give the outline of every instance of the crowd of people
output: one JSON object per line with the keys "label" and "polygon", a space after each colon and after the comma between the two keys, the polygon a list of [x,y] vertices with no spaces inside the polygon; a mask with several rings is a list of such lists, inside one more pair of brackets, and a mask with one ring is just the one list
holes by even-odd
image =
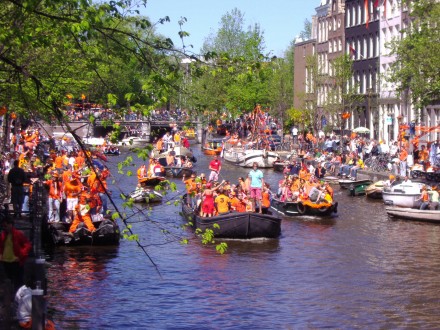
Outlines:
{"label": "crowd of people", "polygon": [[254,162],[252,170],[248,174],[247,178],[240,177],[236,183],[232,183],[227,180],[219,181],[221,166],[221,162],[216,155],[209,165],[210,174],[208,180],[203,172],[197,177],[195,173],[188,177],[182,177],[186,187],[187,195],[186,203],[193,208],[203,217],[209,217],[226,214],[231,211],[242,212],[250,212],[267,213],[270,203],[271,194],[270,187],[264,180],[264,176],[261,170],[258,169],[258,164]]}
{"label": "crowd of people", "polygon": [[58,141],[41,133],[39,129],[30,127],[11,136],[12,143],[9,150],[5,150],[1,157],[0,166],[6,182],[6,194],[12,204],[15,218],[19,218],[29,210],[29,196],[32,192],[32,184],[39,180],[43,181],[47,188],[49,213],[48,222],[66,222],[71,224],[69,232],[73,233],[79,224],[83,222],[91,232],[95,231],[94,221],[102,220],[107,213],[108,203],[106,192],[107,188],[107,179],[110,173],[107,167],[98,160],[97,154],[73,148],[67,149],[63,147],[64,140]]}

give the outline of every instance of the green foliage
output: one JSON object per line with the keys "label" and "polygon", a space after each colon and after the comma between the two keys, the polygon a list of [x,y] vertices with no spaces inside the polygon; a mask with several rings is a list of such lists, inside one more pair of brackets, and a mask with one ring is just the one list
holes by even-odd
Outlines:
{"label": "green foliage", "polygon": [[414,2],[407,2],[410,8],[412,22],[410,26],[405,32],[404,37],[400,40],[394,40],[387,45],[391,50],[391,54],[396,55],[397,59],[392,65],[389,74],[386,78],[391,82],[395,83],[398,92],[403,93],[410,90],[411,101],[417,109],[421,109],[425,106],[433,103],[439,100],[440,96],[440,27],[440,3],[435,0],[422,0]]}

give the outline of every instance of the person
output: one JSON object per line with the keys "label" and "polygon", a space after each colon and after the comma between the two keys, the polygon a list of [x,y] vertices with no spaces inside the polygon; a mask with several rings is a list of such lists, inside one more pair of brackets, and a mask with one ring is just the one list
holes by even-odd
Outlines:
{"label": "person", "polygon": [[262,213],[262,206],[261,202],[262,198],[262,189],[264,185],[264,176],[261,170],[258,169],[258,163],[254,161],[253,165],[253,169],[249,172],[248,177],[249,177],[251,181],[250,186],[250,197],[252,200],[252,211],[255,212],[256,210],[256,201],[260,202],[259,203],[259,213]]}
{"label": "person", "polygon": [[24,277],[24,264],[32,248],[32,245],[29,239],[25,236],[23,232],[17,229],[13,225],[13,220],[6,214],[1,214],[1,225],[3,230],[0,234],[0,260],[7,278],[11,280],[15,292],[23,285]]}
{"label": "person", "polygon": [[220,215],[228,213],[230,209],[230,201],[229,197],[225,195],[225,190],[221,188],[219,191],[219,195],[215,198],[215,204],[217,209],[218,215]]}
{"label": "person", "polygon": [[402,147],[402,148],[399,154],[400,168],[400,174],[403,178],[404,177],[407,175],[407,162],[408,152],[407,152],[405,147]]}
{"label": "person", "polygon": [[202,199],[201,216],[204,217],[211,217],[214,215],[215,209],[214,191],[215,191],[221,187],[221,185],[218,186],[213,188],[211,183],[207,183],[205,187],[206,188],[203,192],[202,195]]}
{"label": "person", "polygon": [[90,212],[90,207],[88,201],[90,197],[86,192],[83,192],[80,196],[78,204],[75,207],[75,216],[73,221],[69,229],[69,233],[72,234],[74,233],[80,223],[82,222],[86,225],[87,229],[91,232],[93,232],[96,230],[91,219]]}
{"label": "person", "polygon": [[428,194],[426,185],[425,184],[422,188],[422,190],[421,197],[415,201],[422,201],[421,205],[420,206],[420,210],[425,210],[428,208],[429,204],[429,194]]}
{"label": "person", "polygon": [[147,171],[146,164],[142,164],[138,170],[137,169],[137,174],[138,182],[139,182],[146,177],[147,177]]}
{"label": "person", "polygon": [[218,181],[218,177],[221,169],[221,163],[217,155],[215,155],[213,160],[211,161],[209,165],[209,169],[211,170],[208,182],[217,181]]}
{"label": "person", "polygon": [[262,195],[262,199],[261,203],[262,207],[261,206],[262,212],[263,214],[267,214],[270,206],[270,186],[266,183],[265,183],[263,188]]}
{"label": "person", "polygon": [[[32,291],[31,287],[32,283],[31,276],[26,276],[25,284],[20,287],[15,295],[14,301],[16,308],[16,318],[20,327],[24,329],[32,329]],[[44,330],[55,330],[55,325],[52,320],[45,319],[45,325]]]}
{"label": "person", "polygon": [[46,181],[45,183],[49,188],[49,196],[48,201],[49,207],[48,222],[60,222],[60,207],[62,199],[63,187],[62,183],[59,177],[59,174],[55,171],[52,175],[52,179]]}
{"label": "person", "polygon": [[24,184],[26,180],[26,174],[24,170],[19,167],[19,161],[15,160],[13,163],[13,168],[9,171],[8,176],[8,181],[11,185],[11,201],[13,205],[14,215],[15,218],[20,218],[24,199]]}
{"label": "person", "polygon": [[440,196],[436,186],[434,186],[428,193],[430,198],[429,207],[430,210],[438,210]]}
{"label": "person", "polygon": [[82,185],[79,180],[79,174],[76,172],[74,172],[71,177],[70,180],[65,183],[64,187],[64,191],[67,197],[66,202],[67,213],[66,216],[66,222],[71,223],[74,217],[75,208],[78,203],[78,196],[82,190]]}
{"label": "person", "polygon": [[349,174],[348,178],[352,180],[356,180],[357,178],[357,173],[358,169],[362,169],[364,166],[363,160],[360,158],[358,158],[355,165],[351,168]]}
{"label": "person", "polygon": [[186,201],[188,206],[192,207],[196,206],[195,203],[195,198],[197,191],[197,186],[196,177],[195,173],[192,173],[190,177],[191,178],[186,179],[185,173],[183,176],[182,180],[185,184],[187,192],[187,201]]}
{"label": "person", "polygon": [[326,173],[326,172],[325,168],[323,168],[321,163],[319,163],[318,162],[317,167],[314,172],[316,178],[321,179],[323,179]]}
{"label": "person", "polygon": [[246,203],[242,201],[244,200],[238,198],[237,194],[235,191],[231,191],[230,196],[230,201],[231,209],[236,211],[237,212],[246,212]]}
{"label": "person", "polygon": [[419,153],[419,163],[424,166],[423,167],[424,172],[426,172],[427,168],[427,165],[429,161],[429,155],[428,150],[427,150],[425,145],[422,145],[421,149]]}
{"label": "person", "polygon": [[291,131],[293,140],[293,143],[296,144],[298,143],[298,128],[297,130],[296,126],[293,126]]}

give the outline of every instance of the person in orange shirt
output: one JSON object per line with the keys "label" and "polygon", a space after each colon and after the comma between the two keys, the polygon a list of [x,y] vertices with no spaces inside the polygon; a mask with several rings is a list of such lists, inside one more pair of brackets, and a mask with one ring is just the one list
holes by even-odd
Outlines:
{"label": "person in orange shirt", "polygon": [[232,191],[230,194],[230,199],[231,209],[236,211],[239,212],[246,212],[246,203],[239,199],[235,191]]}
{"label": "person in orange shirt", "polygon": [[73,221],[69,229],[69,233],[73,234],[76,230],[78,225],[82,222],[86,225],[87,229],[91,232],[93,232],[96,230],[91,219],[90,212],[90,207],[88,203],[89,196],[85,193],[82,193],[79,198],[79,202],[75,207],[75,216]]}
{"label": "person in orange shirt", "polygon": [[429,154],[428,150],[427,150],[425,145],[422,145],[421,149],[419,152],[419,163],[423,165],[424,171],[426,171],[428,162],[429,160]]}
{"label": "person in orange shirt", "polygon": [[270,206],[270,191],[269,187],[267,183],[265,183],[264,186],[262,194],[262,202],[261,200],[262,206],[262,212],[263,214],[267,214]]}
{"label": "person in orange shirt", "polygon": [[405,148],[406,147],[402,147],[400,153],[399,152],[400,168],[400,175],[403,177],[407,176],[407,160],[408,154]]}
{"label": "person in orange shirt", "polygon": [[78,203],[78,195],[79,197],[81,190],[82,192],[82,185],[79,180],[79,175],[76,171],[72,175],[71,179],[65,183],[64,187],[64,191],[66,195],[67,200],[67,204],[66,211],[67,211],[66,218],[67,222],[69,222],[73,221],[75,210],[75,208]]}
{"label": "person in orange shirt", "polygon": [[143,164],[137,171],[137,176],[139,183],[143,178],[147,177],[147,169],[145,164]]}
{"label": "person in orange shirt", "polygon": [[85,162],[85,160],[84,153],[80,150],[77,155],[75,159],[75,163],[77,164],[78,168],[82,168],[84,166]]}
{"label": "person in orange shirt", "polygon": [[99,197],[99,203],[96,212],[105,215],[107,214],[108,202],[107,198],[106,191],[108,188],[106,180],[103,176],[104,175],[100,174],[98,179],[95,180],[91,188],[91,194],[97,194]]}
{"label": "person in orange shirt", "polygon": [[46,181],[45,183],[49,188],[49,197],[48,204],[49,202],[49,207],[48,222],[60,222],[60,207],[62,200],[63,185],[57,172],[52,174],[52,178]]}
{"label": "person in orange shirt", "polygon": [[185,174],[182,179],[183,182],[185,183],[187,192],[187,205],[190,206],[194,206],[195,204],[195,196],[197,192],[197,186],[196,179],[196,175],[193,173],[190,178],[186,179],[186,178]]}
{"label": "person in orange shirt", "polygon": [[66,158],[66,153],[63,149],[61,153],[61,154],[56,157],[55,160],[55,168],[58,169],[62,169],[64,165],[64,158]]}

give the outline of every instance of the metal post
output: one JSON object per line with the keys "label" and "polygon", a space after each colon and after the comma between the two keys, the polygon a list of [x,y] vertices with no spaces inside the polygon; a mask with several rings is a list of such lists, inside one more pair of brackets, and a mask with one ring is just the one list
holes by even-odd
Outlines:
{"label": "metal post", "polygon": [[44,329],[45,319],[45,307],[44,294],[44,290],[40,288],[41,284],[37,281],[36,288],[37,289],[32,290],[32,330],[42,330]]}

